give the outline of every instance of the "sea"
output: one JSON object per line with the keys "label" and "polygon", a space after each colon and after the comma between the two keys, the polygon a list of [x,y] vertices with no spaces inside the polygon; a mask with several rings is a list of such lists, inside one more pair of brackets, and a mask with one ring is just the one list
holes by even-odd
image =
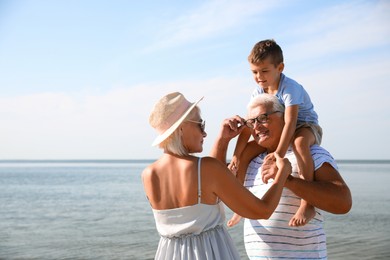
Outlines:
{"label": "sea", "polygon": [[[140,174],[152,160],[125,160],[121,161],[101,160],[71,161],[0,161],[0,259],[153,259],[159,239],[150,206],[144,194]],[[350,212],[344,215],[336,215],[325,213],[325,228],[327,236],[328,259],[390,259],[390,161],[347,160],[338,162],[340,173],[351,189],[353,198],[353,206]],[[247,259],[244,247],[241,223],[229,230],[243,259]],[[233,213],[226,207],[228,218]]]}

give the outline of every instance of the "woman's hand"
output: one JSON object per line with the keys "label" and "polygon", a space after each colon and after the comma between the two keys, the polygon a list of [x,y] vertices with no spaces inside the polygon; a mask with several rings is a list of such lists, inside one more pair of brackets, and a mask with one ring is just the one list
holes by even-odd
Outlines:
{"label": "woman's hand", "polygon": [[290,161],[286,158],[282,158],[276,153],[275,152],[276,164],[277,168],[282,172],[281,174],[285,181],[289,175],[290,175],[292,171],[292,167]]}
{"label": "woman's hand", "polygon": [[236,116],[226,119],[222,122],[221,130],[220,132],[220,136],[221,138],[230,140],[232,139],[241,133],[245,126],[244,123],[245,120],[244,119],[237,115]]}

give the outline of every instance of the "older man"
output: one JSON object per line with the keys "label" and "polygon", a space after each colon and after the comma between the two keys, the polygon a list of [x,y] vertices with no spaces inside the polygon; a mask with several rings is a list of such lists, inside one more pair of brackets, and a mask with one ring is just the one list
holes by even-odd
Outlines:
{"label": "older man", "polygon": [[[293,166],[293,172],[286,183],[281,200],[273,215],[267,220],[257,220],[245,219],[244,228],[244,240],[248,257],[252,259],[269,258],[306,259],[327,259],[326,238],[323,226],[323,219],[320,209],[336,214],[345,214],[351,209],[352,201],[350,190],[338,172],[336,163],[332,156],[326,150],[319,146],[312,146],[311,151],[314,163],[314,182],[309,182],[299,178],[295,156],[291,148],[285,155],[290,160]],[[239,179],[244,180],[244,184],[252,193],[261,198],[267,189],[274,175],[274,165],[269,163],[263,165],[265,156],[270,153],[274,152],[279,142],[284,124],[283,115],[284,109],[275,96],[267,94],[261,94],[253,99],[248,106],[248,119],[245,123],[252,128],[252,135],[256,143],[267,149],[267,153],[261,154],[252,160],[244,155],[241,159],[241,165],[246,164],[250,161],[247,171],[240,169],[237,175]],[[299,207],[301,197],[316,208],[316,213],[313,219],[304,226],[297,227],[289,226],[289,221]],[[229,140],[218,139],[211,154],[221,160],[225,160]],[[231,120],[233,126],[243,121],[234,116]]]}

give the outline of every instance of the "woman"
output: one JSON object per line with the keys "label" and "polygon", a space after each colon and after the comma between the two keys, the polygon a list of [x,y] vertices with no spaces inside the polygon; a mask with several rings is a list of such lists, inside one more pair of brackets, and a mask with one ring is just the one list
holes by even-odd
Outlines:
{"label": "woman", "polygon": [[[260,200],[239,183],[223,163],[217,159],[209,157],[199,158],[190,154],[202,152],[203,140],[206,136],[205,123],[201,118],[199,109],[197,105],[202,98],[194,103],[190,103],[181,93],[175,92],[162,97],[155,106],[150,116],[149,121],[152,127],[156,129],[159,135],[152,145],[158,145],[164,151],[162,156],[143,171],[142,176],[145,192],[153,210],[157,229],[161,237],[155,259],[240,259],[239,255],[229,234],[224,226],[225,216],[223,202],[235,212],[244,217],[254,219],[269,218],[279,202],[282,190],[287,177],[291,172],[291,166],[286,159],[277,158],[278,172],[271,188]],[[215,146],[225,145],[242,131],[243,125],[242,119],[238,116],[224,121]]]}

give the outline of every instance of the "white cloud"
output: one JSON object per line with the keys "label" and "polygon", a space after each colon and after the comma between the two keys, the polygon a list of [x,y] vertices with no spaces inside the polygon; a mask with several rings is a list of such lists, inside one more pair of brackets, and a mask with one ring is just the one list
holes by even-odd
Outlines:
{"label": "white cloud", "polygon": [[388,1],[370,2],[357,2],[353,1],[324,9],[317,13],[310,13],[300,19],[299,24],[292,24],[290,29],[286,31],[285,38],[299,39],[296,44],[290,44],[287,51],[292,54],[293,60],[314,59],[320,57],[325,57],[330,54],[332,55],[352,53],[358,51],[370,51],[372,48],[389,45],[390,41],[390,5]]}
{"label": "white cloud", "polygon": [[[233,104],[235,93],[227,92],[225,88],[234,90],[239,83],[236,79],[224,79],[210,79],[205,81],[173,82],[162,84],[152,84],[113,89],[105,93],[66,94],[62,93],[43,93],[26,96],[0,98],[0,114],[2,118],[2,126],[0,130],[0,158],[5,159],[25,158],[32,159],[106,159],[128,159],[157,157],[160,153],[159,149],[149,146],[156,135],[148,124],[148,117],[154,103],[162,96],[173,91],[181,91],[192,102],[202,95],[206,96],[201,106],[208,121],[208,127],[214,131],[219,127],[223,113],[236,109],[235,106],[226,109],[226,102]],[[200,87],[207,91],[199,92]],[[245,97],[241,93],[237,93],[241,97]]]}
{"label": "white cloud", "polygon": [[[200,104],[208,135],[202,155],[208,154],[223,118],[237,114],[245,115],[245,108],[254,84],[246,74],[240,78],[222,77],[193,81],[193,80],[118,87],[105,93],[86,93],[80,94],[46,93],[9,98],[0,98],[0,115],[2,119],[2,126],[0,130],[0,158],[5,159],[19,158],[38,159],[127,159],[156,158],[162,153],[159,149],[150,145],[157,133],[148,125],[148,117],[154,103],[165,94],[174,91],[181,91],[191,102],[202,96],[206,96]],[[363,158],[389,158],[376,148],[372,135],[382,140],[382,146],[386,147],[390,145],[385,137],[390,128],[388,120],[390,109],[388,103],[389,91],[387,87],[387,69],[390,65],[387,59],[379,61],[374,57],[362,63],[352,64],[346,61],[331,68],[317,70],[309,75],[303,71],[298,74],[296,79],[303,84],[310,94],[320,116],[320,122],[324,130],[324,144],[338,159]],[[234,150],[233,141],[229,154]],[[370,72],[366,73],[368,67]]]}
{"label": "white cloud", "polygon": [[[388,159],[388,155],[382,151],[384,147],[390,146],[390,140],[386,137],[390,129],[390,122],[386,119],[390,117],[390,106],[388,101],[390,97],[390,92],[388,84],[388,69],[390,65],[389,59],[383,59],[379,53],[378,55],[359,63],[353,63],[348,60],[323,69],[317,69],[309,74],[303,71],[297,75],[297,80],[308,90],[320,119],[320,124],[324,131],[323,145],[332,152],[335,157],[339,159]],[[381,140],[380,146],[375,140]]]}
{"label": "white cloud", "polygon": [[216,36],[227,32],[232,29],[237,28],[247,23],[255,16],[265,11],[278,5],[280,1],[271,1],[271,2],[251,0],[242,1],[220,0],[216,0],[212,1],[207,1],[199,7],[164,24],[160,32],[157,36],[157,43],[147,48],[148,50],[152,50],[176,46],[186,43]]}
{"label": "white cloud", "polygon": [[[181,91],[191,102],[202,96],[206,96],[200,104],[208,135],[202,155],[208,154],[223,118],[237,114],[245,116],[245,108],[250,96],[254,84],[247,74],[239,78],[219,77],[195,81],[155,82],[142,85],[118,87],[104,93],[83,92],[73,94],[57,93],[44,93],[18,97],[0,98],[0,115],[2,119],[2,126],[0,130],[0,158],[5,159],[19,158],[38,159],[124,159],[157,158],[162,152],[158,149],[150,145],[157,133],[148,125],[148,117],[154,103],[162,96],[173,91]],[[389,61],[378,55],[359,63],[352,63],[346,60],[329,68],[319,68],[309,73],[303,70],[294,76],[310,93],[320,118],[320,122],[324,130],[324,144],[338,159],[347,159],[388,158],[373,140],[372,135],[381,140],[383,147],[390,146],[389,139],[385,138],[390,128],[388,121],[390,108],[388,102],[390,95],[387,81]],[[234,147],[230,146],[229,155]]]}
{"label": "white cloud", "polygon": [[140,96],[136,88],[127,90],[114,90],[104,95],[87,95],[82,98],[60,93],[46,93],[10,98],[2,98],[0,102],[0,111],[5,126],[0,129],[0,134],[3,140],[0,150],[0,158],[70,158],[116,158],[117,153],[124,157],[129,156],[129,148],[121,144],[132,132],[141,133],[140,129],[145,129],[145,126],[136,127],[142,122],[137,121],[133,128],[133,117],[140,113],[144,96]]}

